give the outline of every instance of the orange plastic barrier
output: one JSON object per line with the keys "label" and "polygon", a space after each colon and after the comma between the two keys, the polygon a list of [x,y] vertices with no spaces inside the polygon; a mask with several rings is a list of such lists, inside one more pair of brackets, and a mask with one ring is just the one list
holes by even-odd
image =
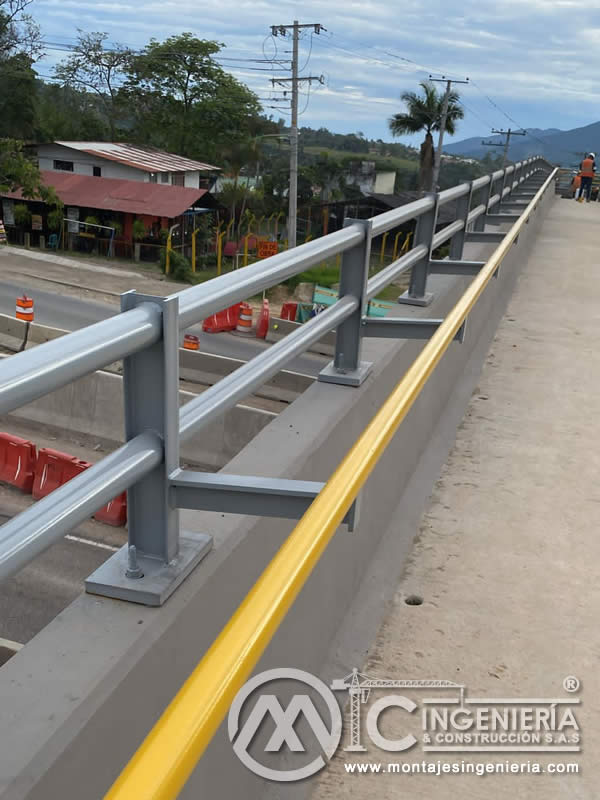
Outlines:
{"label": "orange plastic barrier", "polygon": [[127,493],[124,492],[112,500],[104,507],[94,514],[94,518],[98,521],[116,527],[120,527],[125,525],[127,521]]}
{"label": "orange plastic barrier", "polygon": [[257,338],[265,339],[267,335],[269,327],[270,312],[269,305],[269,299],[263,300],[263,305],[257,325],[256,332]]}
{"label": "orange plastic barrier", "polygon": [[34,319],[34,300],[26,295],[24,295],[16,299],[16,318],[25,321],[32,322]]}
{"label": "orange plastic barrier", "polygon": [[193,335],[189,334],[185,334],[183,344],[184,349],[193,350],[199,350],[200,346],[200,341],[198,336]]}
{"label": "orange plastic barrier", "polygon": [[35,445],[30,441],[5,433],[0,433],[0,481],[10,484],[28,493],[32,491],[34,480],[34,474],[37,458]]}
{"label": "orange plastic barrier", "polygon": [[240,310],[240,303],[238,303],[205,319],[203,323],[203,332],[215,333],[235,330],[237,326]]}
{"label": "orange plastic barrier", "polygon": [[49,448],[41,448],[38,453],[35,469],[32,494],[36,500],[46,496],[59,487],[89,467],[90,463],[76,458],[68,454]]}
{"label": "orange plastic barrier", "polygon": [[287,302],[282,305],[281,314],[281,319],[295,321],[297,312],[297,303],[293,302]]}

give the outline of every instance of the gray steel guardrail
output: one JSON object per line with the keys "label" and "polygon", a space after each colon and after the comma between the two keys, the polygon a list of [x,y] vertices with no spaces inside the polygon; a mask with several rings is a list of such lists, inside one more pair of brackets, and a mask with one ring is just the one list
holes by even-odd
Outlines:
{"label": "gray steel guardrail", "polygon": [[[160,604],[206,552],[209,542],[180,537],[175,476],[179,470],[179,441],[199,431],[244,398],[330,330],[337,330],[335,359],[319,376],[322,381],[359,386],[371,367],[360,359],[363,335],[378,335],[366,317],[366,303],[401,274],[412,269],[411,288],[403,300],[427,305],[426,284],[430,269],[448,274],[474,274],[482,263],[462,261],[462,251],[470,226],[485,224],[485,216],[535,173],[551,171],[544,159],[534,158],[365,220],[348,220],[341,230],[163,299],[130,293],[123,296],[122,311],[115,316],[1,361],[0,368],[0,414],[5,414],[117,360],[123,359],[126,418],[126,444],[45,498],[0,527],[0,580],[17,570],[123,490],[129,491],[129,545],[88,580],[88,590],[145,603]],[[178,333],[213,313],[252,296],[338,254],[343,254],[339,301],[180,408],[178,404]],[[414,248],[369,279],[368,272],[372,239],[415,218],[418,222]],[[290,480],[269,489],[277,498],[277,514],[288,497],[295,510],[308,491]],[[438,321],[425,322],[418,329],[408,321],[395,320],[395,336],[428,337]],[[436,232],[437,209],[454,201],[457,207],[456,220]],[[242,513],[249,506],[248,480],[237,492],[233,510]],[[450,239],[452,248],[450,261],[432,262],[432,252]],[[473,194],[488,187],[487,201],[471,208]],[[199,496],[207,490],[200,473],[194,474]],[[233,509],[224,494],[224,509]]]}

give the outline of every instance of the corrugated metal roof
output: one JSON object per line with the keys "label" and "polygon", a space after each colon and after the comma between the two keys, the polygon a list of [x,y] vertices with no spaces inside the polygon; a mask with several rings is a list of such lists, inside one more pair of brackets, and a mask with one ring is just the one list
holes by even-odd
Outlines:
{"label": "corrugated metal roof", "polygon": [[[196,203],[198,199],[207,194],[207,190],[189,188],[145,182],[95,177],[73,173],[41,170],[44,185],[53,186],[64,205],[168,218],[172,219],[182,214]],[[2,193],[1,196],[16,199],[22,199],[22,195],[19,191]]]}
{"label": "corrugated metal roof", "polygon": [[154,148],[124,143],[94,142],[82,142],[56,141],[55,144],[127,165],[136,168],[150,172],[212,171],[220,169],[215,166],[162,151]]}

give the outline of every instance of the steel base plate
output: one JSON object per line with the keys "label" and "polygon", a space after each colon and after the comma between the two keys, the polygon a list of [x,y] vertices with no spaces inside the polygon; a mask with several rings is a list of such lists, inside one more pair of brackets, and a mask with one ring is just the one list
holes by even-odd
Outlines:
{"label": "steel base plate", "polygon": [[332,361],[318,374],[318,381],[356,387],[361,385],[371,371],[373,366],[372,362],[361,361],[357,370],[343,372],[339,371],[334,367],[334,362]]}
{"label": "steel base plate", "polygon": [[150,606],[161,606],[167,599],[208,553],[212,548],[212,536],[187,532],[180,535],[180,551],[177,559],[167,565],[156,559],[138,555],[138,563],[144,573],[142,578],[128,578],[126,574],[128,553],[128,546],[124,546],[94,572],[85,582],[86,592]]}
{"label": "steel base plate", "polygon": [[426,293],[422,298],[409,296],[408,291],[399,296],[397,302],[401,304],[405,304],[423,307],[429,306],[432,301],[434,296],[433,293]]}

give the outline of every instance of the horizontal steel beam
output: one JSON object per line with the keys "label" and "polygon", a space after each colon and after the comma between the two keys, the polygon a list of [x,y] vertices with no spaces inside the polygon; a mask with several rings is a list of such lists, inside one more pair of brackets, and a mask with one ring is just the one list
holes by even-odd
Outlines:
{"label": "horizontal steel beam", "polygon": [[429,248],[424,245],[418,245],[403,256],[369,279],[367,286],[366,298],[370,300],[378,294],[399,276],[410,269],[416,263],[429,255]]}
{"label": "horizontal steel beam", "polygon": [[347,295],[257,356],[182,407],[180,411],[180,435],[182,439],[188,438],[202,428],[222,415],[224,411],[232,407],[275,374],[291,359],[302,352],[352,314],[359,306],[357,297]]}
{"label": "horizontal steel beam", "polygon": [[482,261],[449,260],[431,260],[429,263],[429,274],[433,274],[469,276],[476,275],[486,263]]}
{"label": "horizontal steel beam", "polygon": [[503,224],[508,223],[515,223],[520,217],[520,215],[512,214],[487,214],[485,217],[485,223],[489,223],[491,225]]}
{"label": "horizontal steel beam", "polygon": [[[170,478],[169,485],[170,500],[174,507],[187,509],[230,513],[244,515],[293,519],[300,519],[325,485],[323,482],[283,479],[219,473],[215,474],[183,470],[179,470]],[[353,504],[343,521],[352,529],[354,522],[356,504]]]}
{"label": "horizontal steel beam", "polygon": [[466,237],[467,241],[475,243],[481,243],[485,244],[500,243],[504,239],[506,234],[493,232],[469,232]]}
{"label": "horizontal steel beam", "polygon": [[3,360],[0,375],[0,416],[33,401],[73,381],[124,357],[140,351],[158,341],[162,334],[161,314],[155,305],[145,304],[134,310],[119,314]]}
{"label": "horizontal steel beam", "polygon": [[184,329],[216,312],[259,293],[325,260],[350,249],[364,240],[365,235],[363,226],[353,225],[252,264],[243,268],[220,276],[178,294],[179,300],[179,328]]}
{"label": "horizontal steel beam", "polygon": [[433,197],[425,197],[411,203],[378,215],[372,218],[372,237],[374,238],[381,234],[418,217],[422,215],[433,208],[435,202]]}
{"label": "horizontal steel beam", "polygon": [[465,226],[464,220],[457,220],[439,231],[433,236],[432,243],[432,250],[436,249],[462,230]]}
{"label": "horizontal steel beam", "polygon": [[[363,336],[374,338],[420,339],[429,339],[444,321],[443,319],[404,318],[362,318]],[[463,343],[466,322],[464,322],[455,335],[454,339]]]}
{"label": "horizontal steel beam", "polygon": [[17,571],[99,509],[150,472],[163,461],[163,447],[161,439],[153,432],[146,432],[136,437],[44,498],[0,527],[0,580]]}

